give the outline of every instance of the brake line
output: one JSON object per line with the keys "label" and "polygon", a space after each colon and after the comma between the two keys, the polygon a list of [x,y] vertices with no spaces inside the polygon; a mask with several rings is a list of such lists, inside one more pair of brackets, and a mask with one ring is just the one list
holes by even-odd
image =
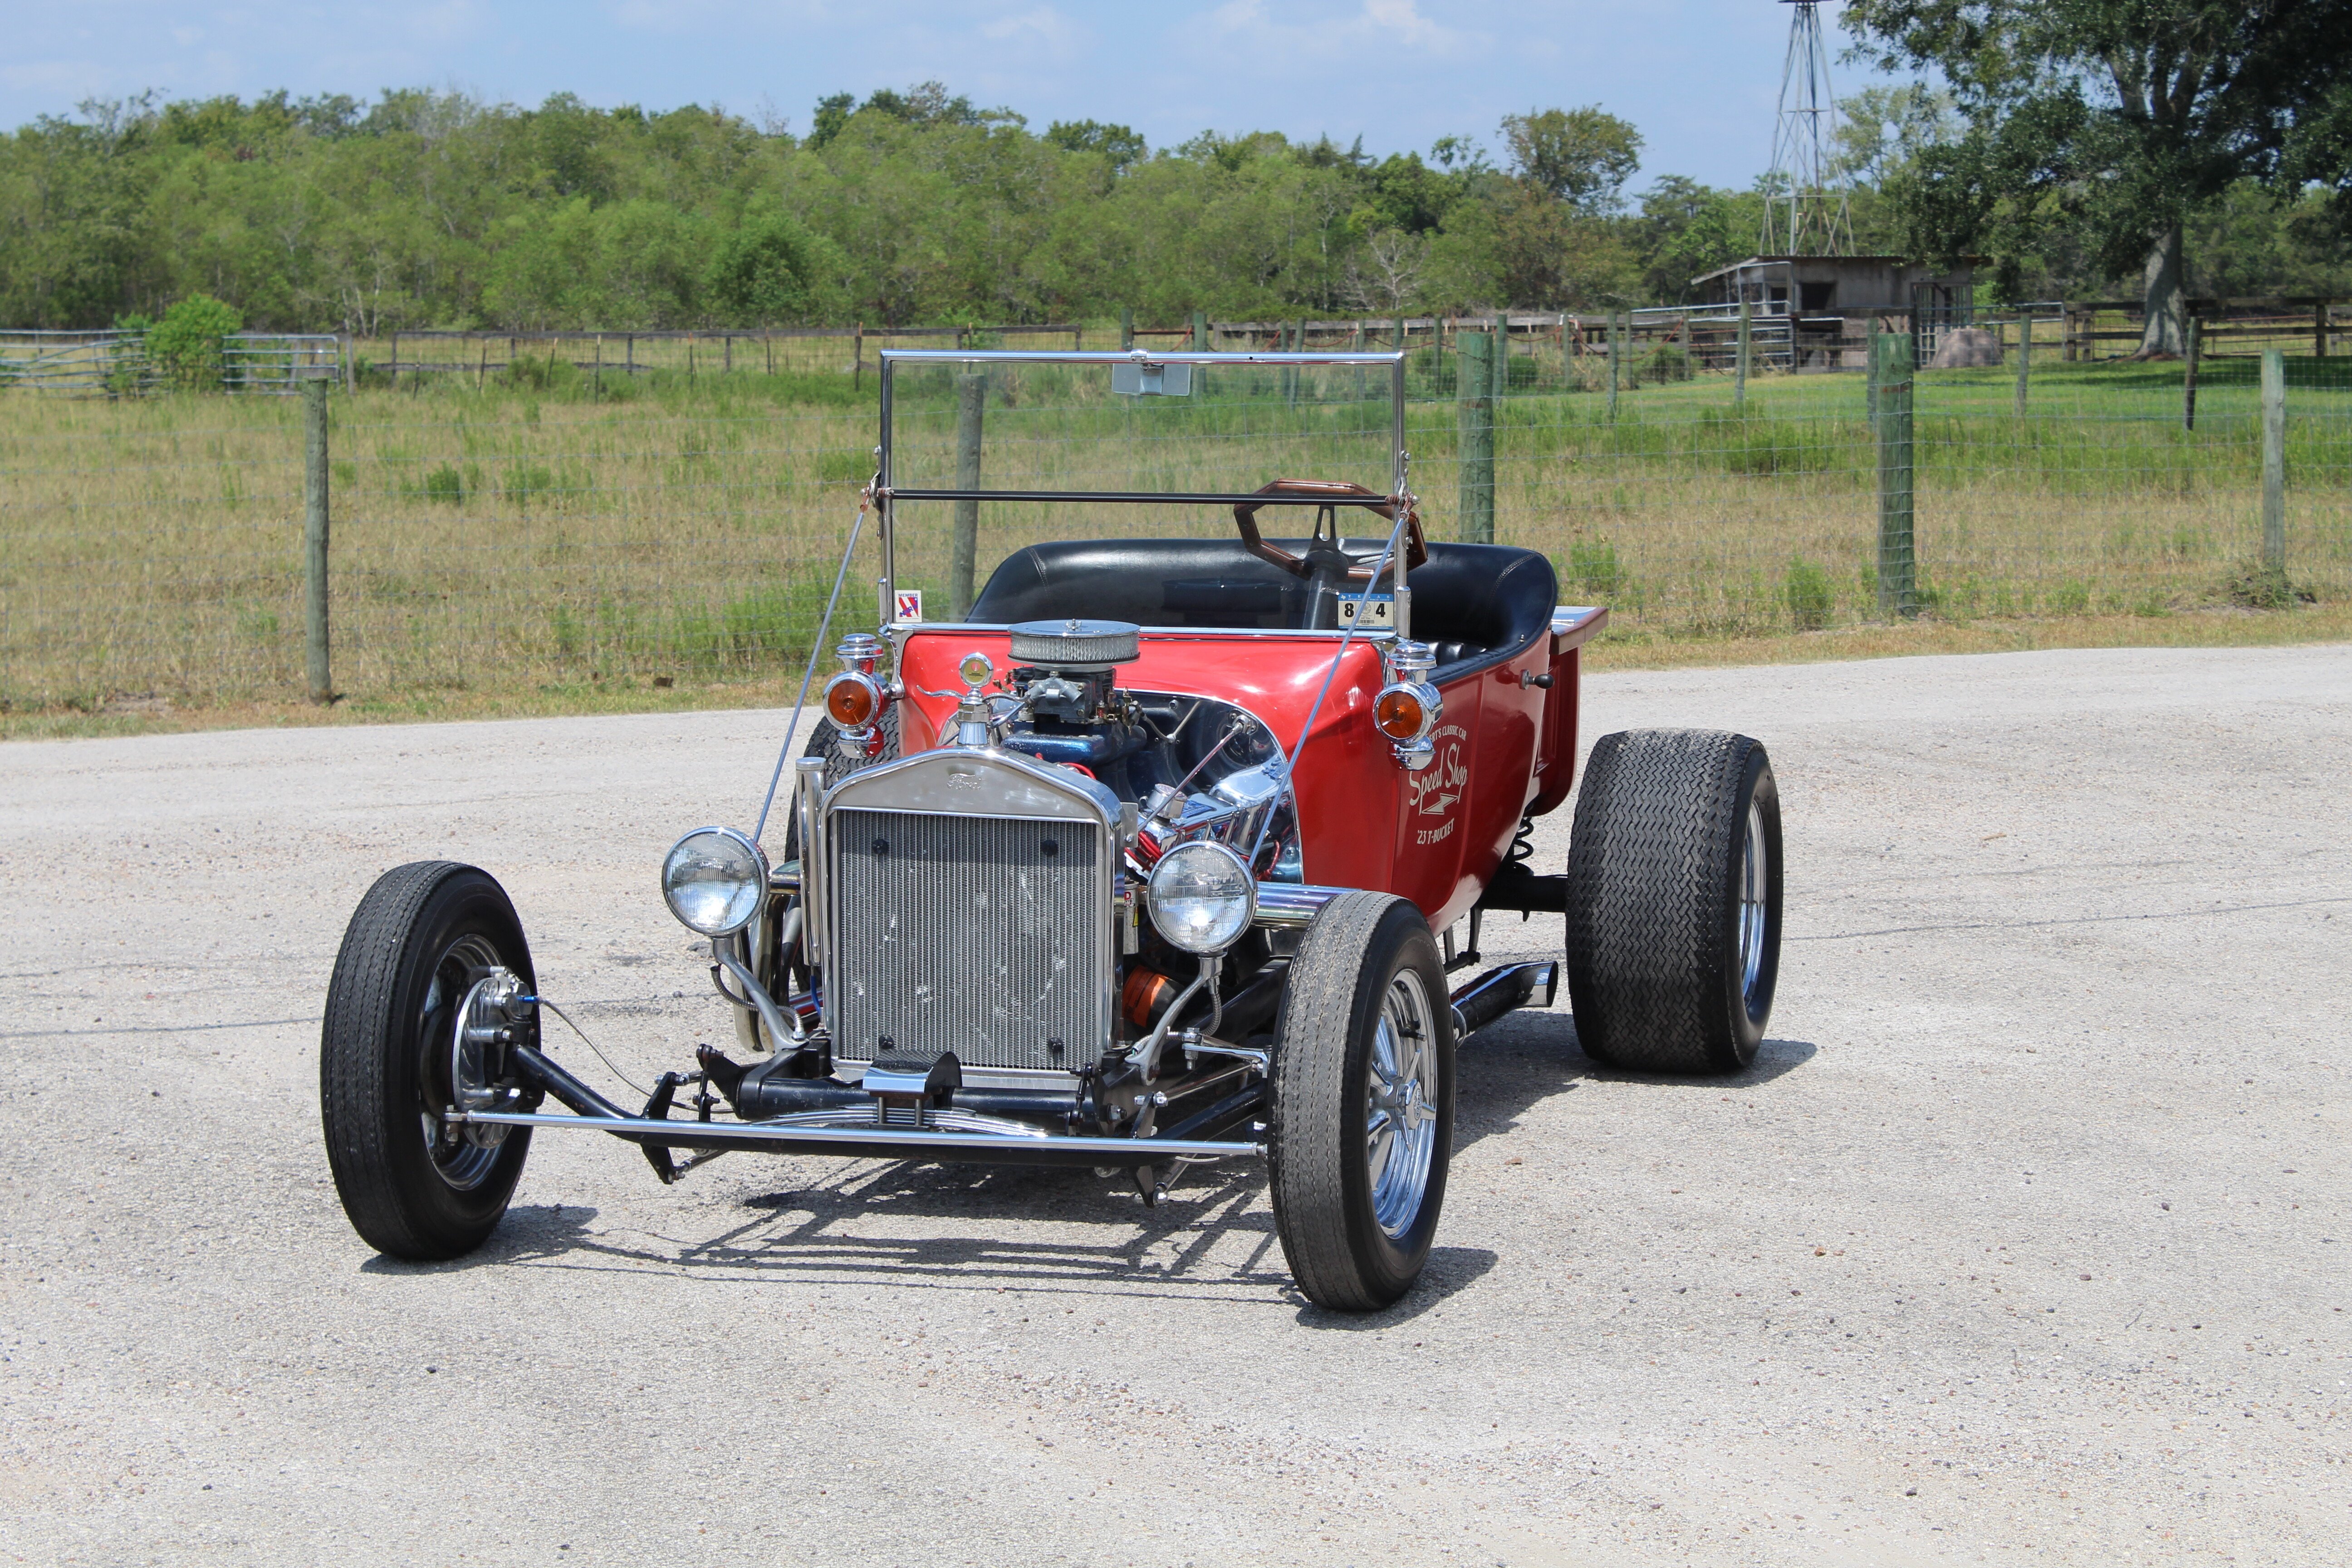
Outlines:
{"label": "brake line", "polygon": [[522,999],[556,1014],[604,1064],[612,1072],[632,1089],[642,1094],[651,1093],[624,1071],[597,1046],[561,1007],[544,996],[533,994]]}

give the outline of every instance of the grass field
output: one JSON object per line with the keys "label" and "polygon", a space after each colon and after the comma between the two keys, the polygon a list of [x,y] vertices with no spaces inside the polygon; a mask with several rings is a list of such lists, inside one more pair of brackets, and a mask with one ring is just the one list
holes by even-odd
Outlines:
{"label": "grass field", "polygon": [[[1540,385],[1505,400],[1497,431],[1497,538],[1549,553],[1569,599],[1611,605],[1616,630],[1601,659],[1814,656],[1810,650],[2341,636],[2352,588],[2352,371],[2290,360],[2288,576],[2306,604],[2242,614],[2260,534],[2258,416],[2251,361],[2206,365],[2195,432],[2181,429],[2179,366],[2036,366],[2028,414],[2018,417],[2007,371],[1923,373],[1916,391],[1916,545],[1926,626],[1876,629],[1876,463],[1860,375],[1758,377],[1737,412],[1726,377],[1639,385],[1618,398]],[[649,376],[602,389],[564,365],[531,364],[487,386],[337,395],[331,419],[337,716],[385,717],[772,700],[805,648],[873,459],[875,375]],[[289,402],[222,397],[74,402],[0,396],[0,721],[11,733],[295,712],[302,679],[299,411]],[[1279,475],[1354,478],[1386,488],[1386,408],[1355,372],[1214,374],[1191,399],[1115,399],[1087,375],[1031,366],[992,384],[983,481],[992,486],[1240,489]],[[1168,509],[1148,518],[992,503],[982,510],[982,571],[1023,542],[1142,528],[1225,535],[1230,519]],[[952,392],[939,373],[907,378],[899,393],[898,483],[944,483],[952,467]],[[1455,405],[1429,400],[1410,408],[1414,484],[1435,537],[1454,537],[1459,511]],[[904,505],[898,573],[944,611],[946,506]],[[866,585],[850,590],[853,624],[871,614]]]}

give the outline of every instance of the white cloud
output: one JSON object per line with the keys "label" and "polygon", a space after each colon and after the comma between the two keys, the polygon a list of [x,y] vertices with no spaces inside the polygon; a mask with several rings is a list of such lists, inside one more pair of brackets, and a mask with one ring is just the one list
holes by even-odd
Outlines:
{"label": "white cloud", "polygon": [[1451,54],[1477,40],[1472,36],[1433,21],[1421,14],[1418,0],[1363,0],[1354,12],[1307,17],[1305,6],[1287,7],[1282,20],[1269,18],[1264,0],[1227,0],[1206,18],[1211,29],[1252,47],[1321,51],[1352,50],[1404,45],[1436,54]]}
{"label": "white cloud", "polygon": [[1460,36],[1421,16],[1414,0],[1365,0],[1364,19],[1375,26],[1393,33],[1401,42],[1443,47],[1454,41]]}

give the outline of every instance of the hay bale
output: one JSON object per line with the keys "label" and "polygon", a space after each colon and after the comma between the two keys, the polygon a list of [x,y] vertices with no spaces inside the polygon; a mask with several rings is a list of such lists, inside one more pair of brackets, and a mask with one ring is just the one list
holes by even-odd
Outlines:
{"label": "hay bale", "polygon": [[1999,334],[1990,329],[1971,327],[1956,329],[1945,335],[1928,366],[1932,369],[1985,368],[2000,366],[2002,363],[2002,351]]}

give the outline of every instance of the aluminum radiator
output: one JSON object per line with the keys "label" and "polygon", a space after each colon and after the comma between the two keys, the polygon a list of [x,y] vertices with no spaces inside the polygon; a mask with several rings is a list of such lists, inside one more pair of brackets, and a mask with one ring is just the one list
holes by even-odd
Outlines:
{"label": "aluminum radiator", "polygon": [[929,1054],[949,1050],[971,1068],[1069,1069],[1094,1061],[1109,1037],[1113,1015],[1108,897],[1102,829],[1067,818],[971,816],[842,806],[826,814],[833,920],[828,941],[826,1011],[836,1058],[863,1062],[885,1051]]}

